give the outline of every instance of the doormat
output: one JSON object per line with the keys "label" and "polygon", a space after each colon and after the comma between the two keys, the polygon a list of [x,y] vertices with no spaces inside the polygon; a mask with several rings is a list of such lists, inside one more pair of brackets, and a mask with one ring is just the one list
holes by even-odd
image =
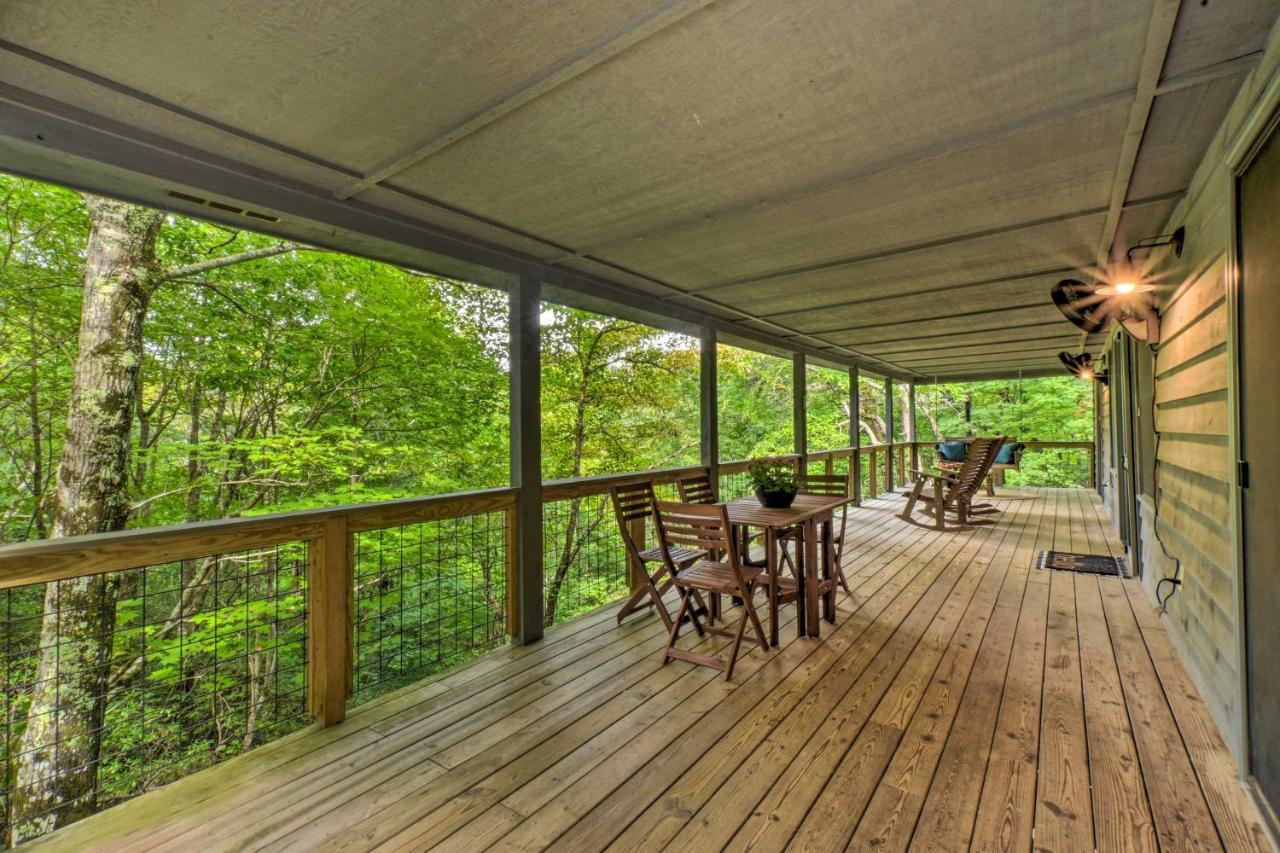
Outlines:
{"label": "doormat", "polygon": [[1041,551],[1037,560],[1037,569],[1049,570],[1069,571],[1088,574],[1127,577],[1124,559],[1107,555],[1099,555],[1052,551]]}

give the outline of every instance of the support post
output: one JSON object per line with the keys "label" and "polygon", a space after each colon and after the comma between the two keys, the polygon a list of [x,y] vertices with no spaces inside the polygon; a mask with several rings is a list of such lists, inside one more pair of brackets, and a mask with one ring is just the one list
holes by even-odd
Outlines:
{"label": "support post", "polygon": [[885,416],[886,434],[885,473],[885,492],[892,492],[894,488],[893,456],[894,452],[894,435],[895,431],[894,422],[895,418],[893,392],[893,381],[891,377],[886,377],[884,381]]}
{"label": "support post", "polygon": [[855,506],[860,506],[862,498],[861,490],[862,474],[860,447],[860,431],[859,416],[860,410],[859,369],[856,365],[849,368],[848,374],[849,382],[849,444],[853,449],[853,455],[850,461],[850,475],[852,479],[852,492]]}
{"label": "support post", "polygon": [[798,465],[800,473],[807,473],[807,437],[806,402],[807,386],[806,359],[804,353],[795,353],[792,358],[793,364],[793,439],[794,451],[799,458]]}
{"label": "support post", "polygon": [[718,389],[717,333],[714,327],[704,327],[701,336],[700,369],[700,434],[701,462],[708,470],[710,480],[718,495],[719,481]]}
{"label": "support post", "polygon": [[513,643],[528,644],[543,636],[543,575],[540,364],[540,283],[526,274],[519,279],[510,293],[509,343],[510,375],[510,481],[518,489],[513,540],[516,551],[516,586],[507,593],[515,596],[516,630],[513,634]]}
{"label": "support post", "polygon": [[353,540],[344,515],[325,519],[322,534],[308,543],[309,572],[308,593],[308,706],[318,725],[324,728],[344,720],[352,683],[353,638],[352,634]]}
{"label": "support post", "polygon": [[[909,450],[910,466],[912,470],[919,470],[920,466],[918,442],[917,403],[917,389],[916,382],[913,378],[908,385],[908,414],[906,424],[906,438],[909,443]],[[902,478],[907,482],[911,481],[910,477]]]}

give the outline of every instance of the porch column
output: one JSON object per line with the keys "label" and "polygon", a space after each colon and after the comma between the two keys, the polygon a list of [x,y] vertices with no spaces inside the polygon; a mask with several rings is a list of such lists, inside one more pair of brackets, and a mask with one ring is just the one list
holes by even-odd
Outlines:
{"label": "porch column", "polygon": [[514,602],[514,644],[527,644],[543,637],[543,574],[540,361],[540,282],[525,274],[511,290],[509,303],[510,415],[510,483],[518,489],[513,531],[508,541],[514,568],[515,588],[508,593]]}
{"label": "porch column", "polygon": [[803,353],[795,353],[792,358],[793,362],[793,436],[794,452],[801,457],[799,464],[799,469],[802,473],[807,471],[807,466],[804,458],[807,453],[806,395],[807,390],[806,359]]}
{"label": "porch column", "polygon": [[892,377],[886,376],[884,382],[885,418],[885,439],[888,446],[886,450],[885,475],[885,492],[893,492],[894,484],[893,458],[894,454],[893,446],[894,442],[894,415],[893,382]]}
{"label": "porch column", "polygon": [[711,483],[719,489],[718,387],[717,333],[713,327],[704,327],[701,336],[700,369],[700,435],[701,463],[708,468]]}
{"label": "porch column", "polygon": [[852,495],[854,499],[855,506],[861,506],[861,482],[862,478],[861,461],[859,449],[860,443],[860,426],[859,421],[860,403],[859,380],[859,369],[856,365],[849,368],[848,374],[849,384],[849,446],[853,448],[853,454],[850,460],[850,475],[852,479]]}
{"label": "porch column", "polygon": [[[911,468],[918,471],[920,467],[918,450],[916,443],[918,439],[917,426],[917,389],[916,382],[913,378],[908,385],[908,414],[906,424],[906,437],[910,445],[909,455]],[[911,478],[903,478],[909,482]]]}

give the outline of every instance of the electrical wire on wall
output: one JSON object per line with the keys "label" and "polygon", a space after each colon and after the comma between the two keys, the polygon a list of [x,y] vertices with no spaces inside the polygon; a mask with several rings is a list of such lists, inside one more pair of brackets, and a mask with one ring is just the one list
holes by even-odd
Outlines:
{"label": "electrical wire on wall", "polygon": [[[1166,615],[1169,602],[1182,584],[1182,562],[1170,552],[1160,535],[1158,528],[1160,515],[1161,490],[1157,481],[1154,497],[1155,516],[1152,521],[1153,534],[1165,558],[1173,562],[1175,567],[1172,575],[1167,575],[1158,580],[1155,587],[1155,594],[1158,605],[1158,611],[1161,616]],[[1153,447],[1153,457],[1158,460],[1161,434],[1158,430],[1153,429],[1154,440]],[[1162,597],[1161,590],[1166,584],[1170,587],[1168,593]],[[1158,353],[1158,346],[1151,345],[1153,359]],[[1159,476],[1159,465],[1155,467],[1157,479]]]}

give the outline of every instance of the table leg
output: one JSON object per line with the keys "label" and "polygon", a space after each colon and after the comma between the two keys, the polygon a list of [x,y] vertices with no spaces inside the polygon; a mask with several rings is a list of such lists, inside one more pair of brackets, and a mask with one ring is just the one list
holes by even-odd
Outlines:
{"label": "table leg", "polygon": [[804,637],[809,635],[807,612],[808,594],[806,559],[805,548],[797,541],[795,552],[795,572],[797,584],[796,606],[797,610],[797,637]]}
{"label": "table leg", "polygon": [[805,521],[803,534],[805,558],[804,563],[805,587],[804,594],[806,609],[805,618],[809,635],[815,638],[820,636],[818,600],[817,594],[819,589],[818,567],[817,526],[813,518]]}
{"label": "table leg", "polygon": [[779,628],[778,595],[778,561],[774,554],[776,547],[776,535],[773,528],[765,528],[765,543],[770,562],[767,568],[771,582],[766,590],[769,598],[770,634],[769,642],[772,647],[776,647],[780,645]]}

